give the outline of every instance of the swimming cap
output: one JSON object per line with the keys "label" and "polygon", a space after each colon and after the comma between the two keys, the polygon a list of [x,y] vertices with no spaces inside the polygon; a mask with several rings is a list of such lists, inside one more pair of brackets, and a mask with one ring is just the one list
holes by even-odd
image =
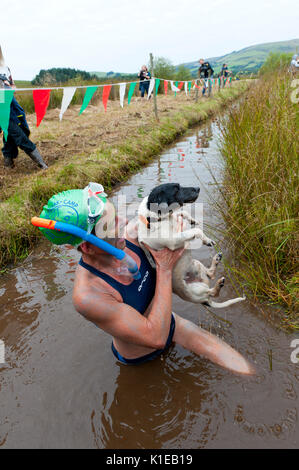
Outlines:
{"label": "swimming cap", "polygon": [[[77,189],[64,191],[53,196],[50,199],[40,215],[41,218],[67,223],[78,227],[90,233],[103,213],[107,198],[102,185],[95,183],[89,183],[89,185],[83,189]],[[53,243],[58,245],[67,244],[77,246],[84,240],[74,235],[50,229],[39,228],[46,237]]]}

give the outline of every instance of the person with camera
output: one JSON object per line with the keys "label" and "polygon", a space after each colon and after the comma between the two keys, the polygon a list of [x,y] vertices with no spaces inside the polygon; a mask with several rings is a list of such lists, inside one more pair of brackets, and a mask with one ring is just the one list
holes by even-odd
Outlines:
{"label": "person with camera", "polygon": [[141,68],[140,73],[139,71],[138,76],[140,80],[139,89],[141,93],[141,98],[144,98],[145,92],[146,92],[148,96],[149,86],[151,75],[146,66],[147,65],[143,65]]}
{"label": "person with camera", "polygon": [[[13,96],[10,108],[10,114],[7,139],[3,136],[3,146],[2,151],[4,159],[4,166],[10,168],[14,168],[14,159],[16,159],[18,155],[18,147],[22,149],[40,168],[44,170],[48,168],[34,143],[29,139],[30,131],[26,118],[25,111]],[[12,89],[16,88],[9,68],[5,64],[0,46],[0,88]]]}

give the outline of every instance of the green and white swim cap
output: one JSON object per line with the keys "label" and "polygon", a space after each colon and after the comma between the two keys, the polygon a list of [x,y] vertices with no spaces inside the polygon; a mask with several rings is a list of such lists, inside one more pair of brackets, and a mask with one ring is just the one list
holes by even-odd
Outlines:
{"label": "green and white swim cap", "polygon": [[[102,185],[97,183],[91,183],[83,189],[77,189],[64,191],[51,197],[40,215],[41,218],[67,223],[78,227],[90,233],[103,214],[107,200],[107,196]],[[73,235],[51,229],[40,228],[43,234],[53,243],[58,245],[67,244],[77,246],[84,240]]]}

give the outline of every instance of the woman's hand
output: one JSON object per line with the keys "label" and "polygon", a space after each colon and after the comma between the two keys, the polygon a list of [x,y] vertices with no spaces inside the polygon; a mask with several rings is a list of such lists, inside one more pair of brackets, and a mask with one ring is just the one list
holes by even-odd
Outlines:
{"label": "woman's hand", "polygon": [[182,255],[184,251],[184,247],[178,249],[173,251],[168,249],[169,248],[164,248],[161,250],[155,250],[148,246],[149,245],[143,244],[146,248],[152,255],[156,263],[157,269],[158,267],[165,271],[172,271],[175,265],[178,260]]}

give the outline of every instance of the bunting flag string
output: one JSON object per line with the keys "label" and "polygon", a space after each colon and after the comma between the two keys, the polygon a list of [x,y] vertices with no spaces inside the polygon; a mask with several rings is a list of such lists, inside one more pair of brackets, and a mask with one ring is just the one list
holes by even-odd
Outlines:
{"label": "bunting flag string", "polygon": [[109,96],[112,86],[113,85],[105,85],[103,89],[102,100],[104,107],[106,113],[107,110],[107,104]]}
{"label": "bunting flag string", "polygon": [[6,91],[0,89],[0,128],[3,130],[4,138],[7,139],[8,133],[9,120],[10,114],[10,110],[11,102],[13,98],[14,90],[4,90]]}
{"label": "bunting flag string", "polygon": [[61,122],[63,115],[67,109],[71,102],[76,90],[76,87],[67,87],[69,88],[64,88],[63,92],[63,96],[60,113],[59,116]]}
{"label": "bunting flag string", "polygon": [[[79,88],[85,89],[85,93],[79,114],[80,115],[84,112],[98,88],[103,88],[102,99],[103,105],[106,113],[110,93],[113,85],[119,86],[119,94],[120,106],[124,108],[124,101],[126,90],[126,85],[129,84],[128,101],[129,105],[131,101],[138,81],[132,82],[128,82],[100,85],[82,85],[66,87],[30,88],[26,88],[6,89],[0,90],[0,126],[4,132],[4,136],[7,136],[10,112],[10,107],[14,92],[27,91],[32,91],[36,116],[36,126],[38,127],[42,121],[49,105],[50,95],[52,90],[63,90],[63,94],[59,116],[60,122],[65,112],[70,105],[76,91]],[[147,99],[149,99],[153,91],[157,94],[161,81],[164,81],[164,94],[168,95],[168,82],[172,90],[175,94],[184,88],[186,95],[190,94],[192,88],[196,88],[201,89],[205,82],[214,88],[218,83],[219,89],[223,88],[227,85],[231,86],[232,77],[220,77],[216,79],[209,78],[208,80],[200,79],[196,79],[184,81],[175,81],[157,78],[152,78],[149,80],[149,89]]]}
{"label": "bunting flag string", "polygon": [[33,91],[33,98],[35,107],[36,117],[36,127],[39,127],[40,124],[45,115],[49,103],[51,90],[49,89],[38,89]]}

